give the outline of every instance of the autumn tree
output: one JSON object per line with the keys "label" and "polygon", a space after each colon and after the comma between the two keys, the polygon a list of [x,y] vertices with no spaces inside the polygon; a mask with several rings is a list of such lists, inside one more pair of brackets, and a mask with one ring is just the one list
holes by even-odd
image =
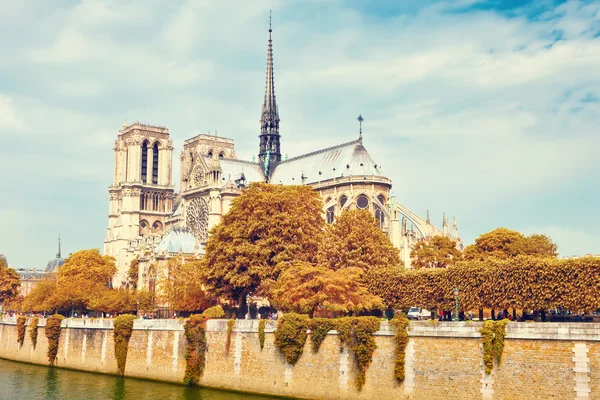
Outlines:
{"label": "autumn tree", "polygon": [[56,289],[57,285],[56,278],[53,274],[38,282],[24,299],[22,307],[23,311],[31,311],[35,312],[50,311],[56,308],[54,302]]}
{"label": "autumn tree", "polygon": [[160,292],[164,301],[168,302],[172,309],[179,311],[200,311],[209,307],[212,303],[203,288],[202,269],[202,262],[189,260],[185,261],[178,257],[175,257],[168,260],[167,265],[162,275],[159,279],[159,284]]}
{"label": "autumn tree", "polygon": [[419,241],[411,252],[412,266],[415,268],[444,268],[453,265],[462,258],[462,253],[456,248],[456,241],[448,237],[440,236],[433,236],[427,240]]}
{"label": "autumn tree", "polygon": [[322,233],[325,224],[322,215],[322,202],[318,193],[308,186],[289,186],[253,183],[237,198],[233,200],[229,211],[212,230],[205,248],[205,255],[202,261],[202,267],[206,285],[206,291],[215,295],[237,300],[244,305],[246,293],[269,296],[271,287],[289,261],[301,261],[314,262]]}
{"label": "autumn tree", "polygon": [[484,260],[488,258],[508,259],[520,255],[529,255],[541,257],[557,257],[557,247],[547,235],[541,235],[535,234],[527,237],[518,232],[504,228],[498,228],[494,230],[483,234],[476,239],[475,243],[466,247],[464,254],[465,259],[474,260]]}
{"label": "autumn tree", "polygon": [[131,261],[129,268],[127,272],[127,286],[135,290],[136,289],[137,289],[138,282],[139,264],[139,260],[137,257]]}
{"label": "autumn tree", "polygon": [[8,267],[4,259],[5,258],[0,258],[0,303],[4,303],[5,301],[9,301],[17,297],[19,293],[19,289],[21,284],[21,279],[17,272],[13,269]]}
{"label": "autumn tree", "polygon": [[389,266],[397,266],[401,264],[398,251],[392,244],[386,234],[381,231],[376,220],[368,210],[345,210],[332,225],[327,226],[325,234],[318,253],[319,263],[335,270],[354,267],[366,270],[377,268],[385,268]]}
{"label": "autumn tree", "polygon": [[357,312],[363,310],[370,310],[382,307],[382,302],[380,298],[370,293],[362,282],[363,269],[354,267],[344,268],[338,271],[334,271],[326,267],[314,265],[307,262],[295,262],[281,274],[273,292],[273,303],[282,310],[308,314],[312,317],[314,313],[320,306],[330,311],[340,311],[346,313],[350,311]]}
{"label": "autumn tree", "polygon": [[524,248],[524,253],[528,255],[544,257],[558,257],[558,247],[547,235],[539,234],[532,234],[526,238]]}
{"label": "autumn tree", "polygon": [[87,309],[91,301],[97,296],[101,296],[109,287],[113,276],[117,270],[113,258],[109,256],[102,256],[97,248],[89,250],[82,250],[72,254],[58,270],[57,275],[57,285],[55,293],[52,300],[57,309],[63,310],[72,309]]}

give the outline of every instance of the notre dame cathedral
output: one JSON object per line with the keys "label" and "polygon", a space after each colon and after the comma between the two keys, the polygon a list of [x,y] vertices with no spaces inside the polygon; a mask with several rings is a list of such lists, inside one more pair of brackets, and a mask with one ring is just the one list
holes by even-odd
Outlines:
{"label": "notre dame cathedral", "polygon": [[368,153],[362,142],[362,126],[358,139],[295,157],[282,159],[281,150],[280,121],[274,87],[272,33],[270,27],[267,58],[266,86],[260,122],[259,149],[257,160],[247,161],[237,159],[233,140],[208,134],[200,134],[185,141],[180,157],[180,170],[179,193],[175,193],[172,172],[173,145],[167,128],[137,123],[129,125],[125,123],[117,136],[114,148],[115,155],[113,184],[109,188],[109,224],[104,244],[105,254],[116,257],[118,273],[113,282],[116,287],[124,284],[131,261],[137,258],[139,267],[138,281],[142,287],[152,286],[157,266],[173,256],[201,257],[210,227],[219,223],[223,214],[228,212],[231,203],[251,182],[265,182],[288,185],[310,185],[322,196],[324,203],[324,217],[329,224],[345,209],[369,209],[398,249],[406,267],[410,267],[410,251],[416,242],[435,235],[452,236],[462,247],[455,218],[450,233],[450,223],[444,214],[441,231],[430,223],[429,212],[424,219],[398,202],[391,192],[392,182]]}

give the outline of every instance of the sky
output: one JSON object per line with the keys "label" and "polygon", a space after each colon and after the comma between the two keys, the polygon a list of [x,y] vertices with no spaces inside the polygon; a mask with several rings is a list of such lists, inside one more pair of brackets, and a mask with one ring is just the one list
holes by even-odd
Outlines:
{"label": "sky", "polygon": [[281,119],[282,151],[290,157],[358,138],[358,114],[363,115],[364,146],[392,180],[397,200],[422,216],[430,209],[432,222],[440,227],[443,212],[457,217],[460,236],[467,245],[479,235],[498,227],[549,235],[558,245],[561,256],[600,254],[600,214],[597,209],[600,193],[600,1],[531,1],[285,0],[251,1],[153,0],[0,0],[0,180],[0,249],[13,267],[42,268],[55,255],[57,238],[60,233],[64,256],[77,250],[102,247],[108,224],[108,187],[112,180],[114,140],[125,119],[169,127],[174,144],[174,181],[178,181],[180,155],[184,139],[209,131],[235,140],[238,157],[250,160],[258,151],[259,118],[264,94],[269,13],[272,9],[276,95]]}

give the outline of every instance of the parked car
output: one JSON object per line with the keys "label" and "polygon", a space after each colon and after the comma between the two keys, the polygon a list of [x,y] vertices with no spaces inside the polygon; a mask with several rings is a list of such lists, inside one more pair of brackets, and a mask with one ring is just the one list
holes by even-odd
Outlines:
{"label": "parked car", "polygon": [[414,320],[418,320],[431,318],[431,312],[425,309],[420,308],[416,307],[411,307],[413,308],[410,308],[407,315],[408,319]]}

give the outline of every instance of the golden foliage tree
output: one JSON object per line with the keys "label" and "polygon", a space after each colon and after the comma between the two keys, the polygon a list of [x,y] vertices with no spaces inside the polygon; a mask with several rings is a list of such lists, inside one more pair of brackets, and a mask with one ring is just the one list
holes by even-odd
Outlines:
{"label": "golden foliage tree", "polygon": [[50,311],[55,309],[54,298],[57,285],[56,279],[54,275],[47,277],[39,282],[32,288],[30,292],[24,299],[22,307],[23,311],[31,311],[35,312]]}
{"label": "golden foliage tree", "polygon": [[107,256],[102,256],[97,248],[89,250],[83,250],[73,253],[58,270],[57,277],[57,286],[52,301],[56,309],[62,310],[73,309],[87,309],[91,301],[105,292],[110,285],[112,278],[116,272],[116,268],[113,257]]}
{"label": "golden foliage tree", "polygon": [[234,199],[228,213],[223,216],[221,223],[214,227],[206,245],[203,266],[207,292],[219,296],[244,301],[245,294],[269,295],[271,286],[277,279],[288,261],[303,261],[314,262],[322,233],[325,224],[322,215],[322,202],[318,193],[308,186],[288,186],[253,183],[238,198]]}
{"label": "golden foliage tree", "polygon": [[350,267],[355,267],[364,270],[400,265],[398,250],[393,246],[386,234],[381,231],[376,220],[368,210],[345,210],[332,225],[327,226],[324,238],[319,249],[318,258],[320,264],[325,265],[334,270]]}
{"label": "golden foliage tree", "polygon": [[21,279],[17,272],[13,269],[8,267],[5,262],[3,258],[0,258],[0,303],[3,303],[8,300],[9,301],[17,297],[19,293],[20,283],[21,285]]}
{"label": "golden foliage tree", "polygon": [[185,263],[180,257],[175,257],[168,260],[167,267],[159,280],[160,291],[164,300],[169,303],[172,309],[179,311],[200,311],[205,309],[210,306],[210,300],[203,288],[202,263],[198,261],[193,261],[189,260]]}
{"label": "golden foliage tree", "polygon": [[301,313],[308,313],[312,317],[317,308],[322,307],[330,311],[339,311],[343,312],[369,310],[382,307],[383,305],[380,298],[370,293],[362,283],[363,270],[355,267],[343,268],[338,271],[334,271],[326,267],[313,265],[307,262],[295,262],[281,274],[273,293],[273,303],[283,310]]}
{"label": "golden foliage tree", "polygon": [[456,247],[456,242],[452,238],[441,236],[433,236],[427,240],[419,241],[411,252],[412,266],[415,268],[444,268],[453,265],[462,258],[462,254]]}
{"label": "golden foliage tree", "polygon": [[494,230],[483,234],[476,239],[475,243],[466,247],[464,254],[465,259],[476,260],[484,260],[491,257],[494,258],[505,259],[522,255],[528,255],[542,257],[557,257],[557,247],[548,236],[536,234],[527,237],[516,231],[504,228],[498,228]]}

